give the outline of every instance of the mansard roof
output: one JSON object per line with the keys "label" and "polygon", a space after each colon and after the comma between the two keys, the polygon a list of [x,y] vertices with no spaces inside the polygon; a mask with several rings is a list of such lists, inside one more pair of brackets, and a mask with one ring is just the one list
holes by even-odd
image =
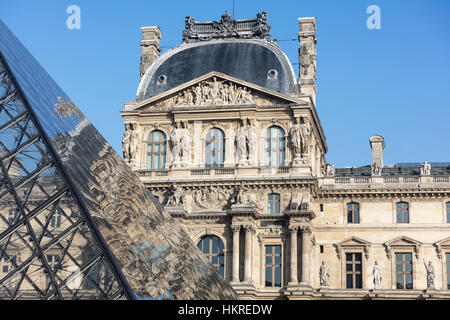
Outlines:
{"label": "mansard roof", "polygon": [[[381,175],[384,176],[420,176],[421,163],[400,163],[392,166],[385,166],[382,168]],[[359,167],[341,168],[336,168],[335,176],[338,177],[366,176],[371,176],[371,169],[370,164],[366,166]],[[431,176],[446,176],[450,175],[450,163],[430,163],[431,167]]]}
{"label": "mansard roof", "polygon": [[137,91],[137,100],[144,100],[183,84],[211,71],[215,71],[282,93],[293,93],[297,91],[297,80],[292,66],[286,55],[275,42],[262,39],[246,39],[226,38],[190,43],[184,43],[160,56],[147,70],[142,78]]}

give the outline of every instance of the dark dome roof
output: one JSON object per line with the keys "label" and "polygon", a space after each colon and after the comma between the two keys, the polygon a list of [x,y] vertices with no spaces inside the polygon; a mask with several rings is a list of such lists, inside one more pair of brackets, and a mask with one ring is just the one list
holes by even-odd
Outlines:
{"label": "dark dome roof", "polygon": [[204,42],[185,44],[167,52],[156,60],[148,69],[142,79],[137,94],[137,100],[146,99],[194,79],[212,71],[217,71],[242,80],[283,93],[294,92],[296,81],[293,69],[289,61],[281,49],[271,42],[263,40],[216,40]]}

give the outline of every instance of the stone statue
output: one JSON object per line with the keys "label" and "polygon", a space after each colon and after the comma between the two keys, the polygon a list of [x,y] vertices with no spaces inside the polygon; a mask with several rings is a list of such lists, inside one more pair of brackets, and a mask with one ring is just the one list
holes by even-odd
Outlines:
{"label": "stone statue", "polygon": [[136,124],[131,127],[130,141],[130,145],[129,150],[130,148],[130,155],[129,153],[130,160],[136,159],[137,155],[138,148],[139,146],[139,142],[140,136],[137,129],[137,125]]}
{"label": "stone statue", "polygon": [[130,143],[131,133],[129,129],[130,125],[129,124],[127,125],[126,123],[125,127],[126,129],[122,138],[122,147],[124,160],[128,160],[129,161],[131,157],[130,156]]}
{"label": "stone statue", "polygon": [[428,265],[424,262],[425,267],[427,274],[427,290],[434,290],[435,288],[434,281],[435,277],[434,268],[431,261],[429,261]]}
{"label": "stone statue", "polygon": [[242,120],[242,125],[237,131],[236,138],[236,142],[238,154],[238,157],[239,165],[242,165],[247,163],[247,122],[244,118],[244,120]]}
{"label": "stone statue", "polygon": [[329,286],[329,268],[327,264],[326,265],[324,261],[322,261],[319,272],[320,281],[320,285],[321,287],[325,287]]}
{"label": "stone statue", "polygon": [[300,120],[299,118],[295,118],[295,123],[290,130],[290,138],[292,147],[294,151],[294,157],[296,158],[300,156],[301,156],[301,139],[300,124]]}
{"label": "stone statue", "polygon": [[181,160],[182,166],[187,166],[190,162],[191,143],[190,134],[186,122],[182,122],[180,123],[184,126],[181,130]]}
{"label": "stone statue", "polygon": [[172,133],[170,139],[171,139],[172,149],[172,162],[175,167],[181,164],[182,150],[182,139],[183,133],[181,128],[179,122],[175,122],[175,128]]}
{"label": "stone statue", "polygon": [[374,284],[374,289],[381,289],[382,273],[381,267],[378,264],[376,260],[375,263],[372,269],[373,280]]}
{"label": "stone statue", "polygon": [[247,132],[248,150],[248,160],[250,165],[255,165],[256,163],[256,155],[257,135],[256,122],[254,119],[250,119],[248,128]]}
{"label": "stone statue", "polygon": [[166,206],[170,207],[174,207],[181,206],[185,205],[185,196],[183,192],[182,188],[176,185],[172,185],[171,192],[171,194],[168,199]]}
{"label": "stone statue", "polygon": [[380,176],[381,174],[381,168],[377,163],[373,163],[371,166],[371,171],[372,175],[376,176]]}
{"label": "stone statue", "polygon": [[311,133],[311,129],[308,121],[307,118],[303,118],[304,122],[300,124],[300,128],[301,148],[301,156],[303,157],[308,154],[309,148],[309,144]]}
{"label": "stone statue", "polygon": [[246,197],[244,193],[244,192],[248,190],[244,185],[242,182],[239,188],[238,186],[237,193],[235,199],[235,204],[247,204],[248,202]]}
{"label": "stone statue", "polygon": [[426,160],[425,163],[422,164],[421,171],[421,175],[431,175],[431,166]]}
{"label": "stone statue", "polygon": [[334,169],[334,165],[329,163],[328,162],[325,166],[325,176],[334,176],[335,171]]}

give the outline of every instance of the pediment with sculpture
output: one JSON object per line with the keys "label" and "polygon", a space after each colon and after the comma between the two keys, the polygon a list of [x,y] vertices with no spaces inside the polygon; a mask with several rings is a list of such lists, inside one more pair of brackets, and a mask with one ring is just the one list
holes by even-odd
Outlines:
{"label": "pediment with sculpture", "polygon": [[131,108],[135,110],[139,109],[143,111],[150,110],[168,110],[173,108],[215,106],[238,105],[272,105],[283,104],[302,103],[303,101],[241,80],[215,72],[206,75],[151,98]]}

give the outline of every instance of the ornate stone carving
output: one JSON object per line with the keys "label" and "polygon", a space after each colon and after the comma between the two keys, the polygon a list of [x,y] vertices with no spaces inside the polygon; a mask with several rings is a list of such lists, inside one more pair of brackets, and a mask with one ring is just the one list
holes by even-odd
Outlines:
{"label": "ornate stone carving", "polygon": [[255,232],[256,230],[255,226],[251,224],[246,224],[248,225],[242,225],[242,229],[246,232]]}
{"label": "ornate stone carving", "polygon": [[241,225],[231,225],[230,228],[231,229],[233,233],[238,232],[240,231],[241,227]]}
{"label": "ornate stone carving", "polygon": [[381,289],[382,274],[382,270],[380,266],[378,264],[376,260],[375,263],[372,269],[373,281],[374,285],[374,289]]}
{"label": "ornate stone carving", "polygon": [[168,197],[166,206],[169,207],[180,207],[185,206],[186,202],[186,198],[182,189],[183,188],[179,186],[174,184],[171,188],[169,197]]}
{"label": "ornate stone carving", "polygon": [[420,170],[421,174],[422,175],[431,175],[431,166],[426,160],[425,163],[422,164],[421,171]]}
{"label": "ornate stone carving", "polygon": [[300,55],[299,56],[299,60],[301,72],[301,77],[304,79],[313,79],[315,78],[316,66],[316,55],[313,51],[311,47],[311,45],[306,44],[302,44],[299,50]]}
{"label": "ornate stone carving", "polygon": [[129,130],[130,124],[125,124],[125,128],[126,128],[122,138],[122,146],[123,156],[124,160],[129,161],[131,157],[130,156],[130,143],[131,131]]}
{"label": "ornate stone carving", "polygon": [[427,290],[435,290],[434,279],[435,279],[435,275],[434,268],[431,261],[429,261],[428,266],[424,261],[427,277]]}
{"label": "ornate stone carving", "polygon": [[329,268],[327,264],[326,264],[323,260],[319,270],[320,286],[323,287],[328,287],[329,285]]}
{"label": "ornate stone carving", "polygon": [[301,225],[303,226],[299,226],[299,228],[303,234],[304,233],[311,234],[312,232],[311,227],[308,225]]}
{"label": "ornate stone carving", "polygon": [[236,135],[236,143],[238,155],[238,161],[239,165],[245,165],[247,162],[247,130],[246,119],[242,120],[242,126],[238,128]]}
{"label": "ornate stone carving", "polygon": [[[190,138],[190,134],[186,123],[180,122],[176,122],[175,127],[171,135],[172,151],[172,160],[173,160],[172,164],[174,167],[185,166],[190,165],[191,142]],[[182,128],[182,124],[184,127]]]}
{"label": "ornate stone carving", "polygon": [[230,195],[230,191],[224,189],[220,189],[214,186],[211,186],[205,189],[195,190],[192,195],[193,202],[197,207],[204,208],[215,208],[224,206],[227,202]]}
{"label": "ornate stone carving", "polygon": [[242,126],[237,129],[236,138],[236,143],[238,155],[238,163],[240,166],[248,164],[253,165],[257,164],[256,157],[257,133],[256,120],[252,119],[242,119]]}
{"label": "ornate stone carving", "polygon": [[295,233],[299,231],[300,227],[299,229],[299,226],[289,226],[288,229],[291,233]]}
{"label": "ornate stone carving", "polygon": [[269,32],[271,27],[267,24],[267,16],[266,12],[258,13],[256,19],[239,20],[235,20],[225,10],[225,14],[222,15],[220,21],[203,22],[196,22],[194,18],[187,16],[185,20],[185,29],[182,34],[183,38],[183,42],[189,43],[214,39],[231,38],[242,38],[246,39],[253,38],[270,40],[270,36]]}
{"label": "ornate stone carving", "polygon": [[311,137],[311,128],[308,119],[305,117],[301,118],[295,118],[295,123],[290,130],[289,134],[292,148],[294,153],[294,165],[300,161],[300,158],[304,158],[308,155],[309,151],[309,145]]}

